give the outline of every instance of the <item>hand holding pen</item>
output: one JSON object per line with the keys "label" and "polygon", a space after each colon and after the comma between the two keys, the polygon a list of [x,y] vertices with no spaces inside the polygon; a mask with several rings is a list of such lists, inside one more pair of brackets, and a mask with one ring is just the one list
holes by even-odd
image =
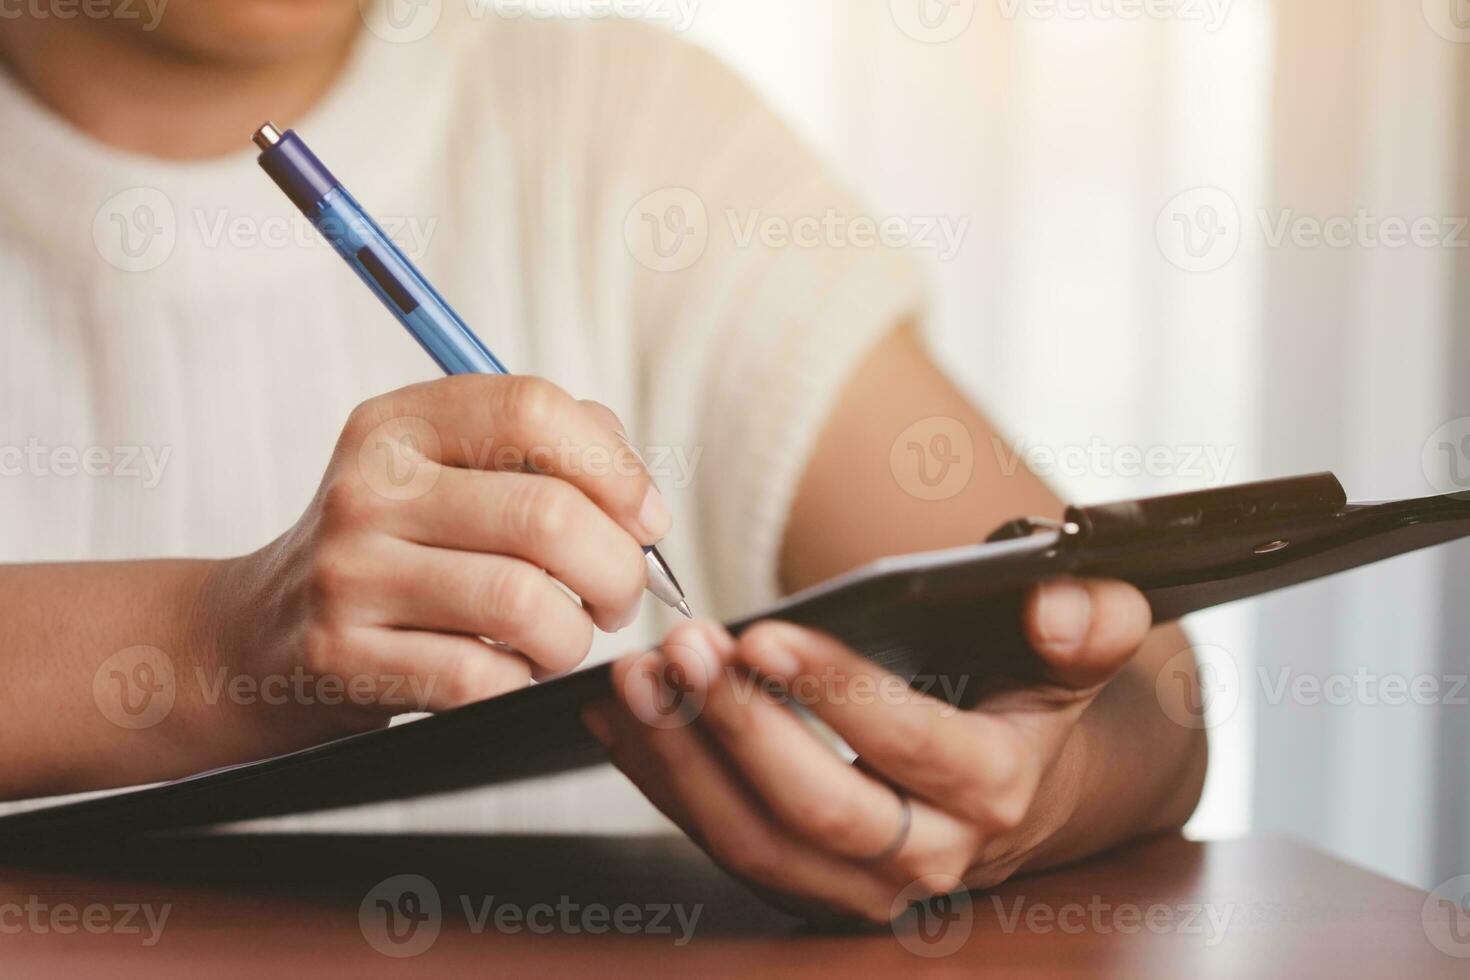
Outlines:
{"label": "hand holding pen", "polygon": [[[332,693],[264,709],[228,706],[211,714],[212,730],[223,744],[235,728],[252,750],[273,754],[369,728],[405,711],[448,711],[575,668],[589,652],[595,627],[613,633],[635,620],[646,589],[687,612],[687,605],[653,546],[671,530],[672,514],[608,408],[575,398],[541,377],[510,376],[319,165],[298,167],[308,153],[289,133],[273,144],[295,164],[267,151],[261,161],[357,271],[447,371],[457,374],[373,398],[352,411],[313,502],[294,527],[258,553],[221,563],[206,591],[198,621],[220,640],[214,660],[255,676],[308,677],[332,682]],[[628,461],[629,465],[581,466],[590,459]]]}
{"label": "hand holding pen", "polygon": [[[384,233],[365,210],[318,159],[294,131],[281,132],[268,122],[253,137],[261,152],[259,164],[447,374],[510,374],[504,366]],[[688,617],[692,614],[676,579],[651,542],[645,548],[649,592]]]}

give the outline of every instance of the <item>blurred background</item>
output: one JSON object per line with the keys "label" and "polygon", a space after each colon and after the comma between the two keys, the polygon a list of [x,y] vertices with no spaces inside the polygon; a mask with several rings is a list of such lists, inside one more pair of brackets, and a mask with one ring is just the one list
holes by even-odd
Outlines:
{"label": "blurred background", "polygon": [[[936,290],[930,341],[1007,435],[999,451],[1033,464],[1079,503],[1332,469],[1359,501],[1470,487],[1470,364],[1466,141],[1470,13],[1463,0],[824,0],[703,0],[678,28],[743,71],[865,199],[875,214],[964,230],[956,249],[914,241]],[[1207,797],[1190,831],[1202,836],[1284,832],[1426,889],[1470,867],[1470,665],[1463,638],[1470,623],[1470,545],[1460,544],[1201,616],[1189,625],[1208,665],[1206,704],[1215,753]]]}

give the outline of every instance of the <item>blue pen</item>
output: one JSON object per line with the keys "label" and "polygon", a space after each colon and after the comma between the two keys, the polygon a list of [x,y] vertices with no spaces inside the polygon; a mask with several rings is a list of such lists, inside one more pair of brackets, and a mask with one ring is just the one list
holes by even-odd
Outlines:
{"label": "blue pen", "polygon": [[[292,129],[282,133],[267,122],[252,138],[261,151],[259,165],[447,374],[510,374],[509,370],[472,331]],[[662,601],[687,616],[692,615],[682,589],[655,547],[645,548],[649,591]]]}

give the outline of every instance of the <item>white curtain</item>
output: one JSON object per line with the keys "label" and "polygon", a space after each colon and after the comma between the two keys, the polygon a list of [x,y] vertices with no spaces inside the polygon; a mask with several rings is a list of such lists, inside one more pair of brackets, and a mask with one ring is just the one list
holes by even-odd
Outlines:
{"label": "white curtain", "polygon": [[[957,254],[924,247],[938,299],[930,329],[937,352],[1007,433],[1006,451],[1039,463],[1074,501],[1093,501],[1331,469],[1358,499],[1430,492],[1420,452],[1445,422],[1470,414],[1470,337],[1459,330],[1470,309],[1470,257],[1443,242],[1470,204],[1462,171],[1467,24],[1464,0],[1352,0],[1181,0],[1134,18],[1109,0],[703,0],[690,33],[743,70],[864,194],[876,217],[906,218],[917,239],[932,219],[967,229]],[[1197,617],[1190,632],[1216,662],[1211,783],[1192,833],[1287,832],[1424,887],[1470,870],[1470,706],[1385,703],[1393,678],[1440,682],[1443,694],[1468,672],[1459,570],[1470,568],[1467,544]],[[1345,246],[1335,236],[1358,215],[1420,223],[1418,246],[1353,221]],[[1350,698],[1293,696],[1303,675],[1331,690],[1366,672]],[[1314,227],[1335,242],[1312,244]]]}

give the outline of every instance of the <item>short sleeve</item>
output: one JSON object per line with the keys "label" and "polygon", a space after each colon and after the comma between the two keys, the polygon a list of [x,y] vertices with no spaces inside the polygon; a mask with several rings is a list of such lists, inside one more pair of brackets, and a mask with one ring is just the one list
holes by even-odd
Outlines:
{"label": "short sleeve", "polygon": [[805,465],[848,377],[878,341],[906,320],[921,316],[925,290],[911,258],[895,246],[891,219],[863,206],[746,82],[709,53],[664,29],[633,22],[603,22],[542,30],[521,24],[499,50],[521,67],[501,73],[502,83],[524,89],[514,133],[542,148],[520,154],[543,162],[536,177],[551,204],[535,213],[572,215],[585,280],[568,286],[598,299],[589,305],[607,311],[603,331],[634,346],[633,431],[675,510],[676,533],[663,552],[678,571],[699,570],[684,581],[701,611],[727,617],[755,609],[777,596],[780,547]]}
{"label": "short sleeve", "polygon": [[777,596],[781,542],[805,466],[846,382],[871,349],[903,322],[922,316],[926,290],[888,217],[865,208],[744,81],[710,55],[659,31],[635,26],[618,61],[632,77],[617,80],[635,104],[607,114],[632,130],[601,132],[610,159],[619,160],[612,217],[620,220],[630,268],[644,389],[645,439],[656,447],[669,445],[699,457],[687,510],[697,526],[712,610],[729,617],[761,606]]}

